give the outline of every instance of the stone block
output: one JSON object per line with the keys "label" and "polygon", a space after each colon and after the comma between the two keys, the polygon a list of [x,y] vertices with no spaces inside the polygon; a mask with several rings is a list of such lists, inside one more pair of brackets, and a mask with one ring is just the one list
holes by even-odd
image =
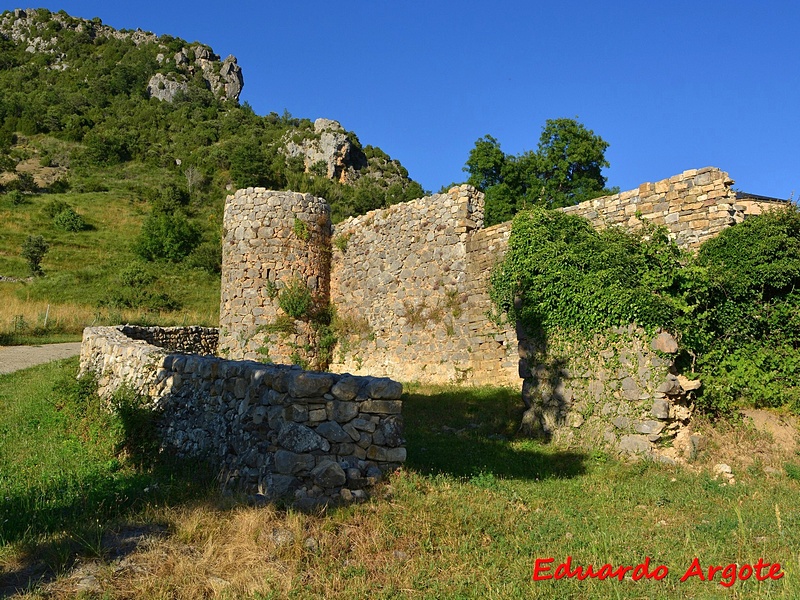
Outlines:
{"label": "stone block", "polygon": [[652,447],[650,442],[645,435],[625,435],[620,438],[618,448],[621,453],[631,455],[648,455],[652,453]]}
{"label": "stone block", "polygon": [[678,352],[678,344],[676,339],[670,334],[666,332],[662,332],[655,337],[651,342],[651,348],[654,350],[663,352],[669,354],[674,354]]}
{"label": "stone block", "polygon": [[317,426],[315,432],[322,436],[331,442],[341,443],[343,442],[350,441],[351,437],[336,421],[326,421]]}
{"label": "stone block", "polygon": [[357,395],[361,386],[361,380],[355,377],[344,375],[332,386],[331,393],[337,400],[348,401],[354,399]]}
{"label": "stone block", "polygon": [[388,378],[372,378],[367,385],[364,393],[371,398],[376,399],[399,399],[402,394],[402,385],[399,383]]}
{"label": "stone block", "polygon": [[339,464],[333,461],[329,460],[318,464],[311,472],[314,482],[322,488],[328,489],[340,487],[345,484],[347,479],[345,473]]}
{"label": "stone block", "polygon": [[369,460],[373,460],[381,462],[392,462],[394,463],[405,462],[407,455],[405,448],[386,448],[374,445],[372,445],[367,450],[366,456]]}
{"label": "stone block", "polygon": [[310,454],[299,454],[284,450],[277,450],[274,456],[274,468],[277,473],[286,474],[295,474],[303,472],[307,472],[314,468],[316,464],[316,460],[314,456]]}
{"label": "stone block", "polygon": [[288,450],[297,453],[303,453],[310,452],[314,450],[321,450],[326,451],[330,449],[330,445],[328,441],[323,438],[310,428],[296,423],[285,423],[280,429],[277,440],[279,444]]}
{"label": "stone block", "polygon": [[326,404],[327,414],[328,419],[341,423],[347,423],[356,417],[359,412],[359,405],[355,402],[351,402],[331,401]]}
{"label": "stone block", "polygon": [[366,413],[379,414],[401,414],[402,402],[398,400],[365,400],[361,405],[361,411]]}

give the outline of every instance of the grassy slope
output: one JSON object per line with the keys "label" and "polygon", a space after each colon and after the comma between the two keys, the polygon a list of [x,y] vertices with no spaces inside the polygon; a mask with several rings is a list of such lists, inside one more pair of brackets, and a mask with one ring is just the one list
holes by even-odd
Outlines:
{"label": "grassy slope", "polygon": [[[737,485],[723,486],[706,471],[644,463],[625,465],[600,454],[561,451],[513,436],[520,410],[514,393],[489,389],[412,388],[405,400],[409,462],[371,502],[310,516],[273,508],[236,507],[203,484],[193,485],[182,469],[169,471],[156,465],[137,466],[115,447],[124,440],[125,424],[98,411],[75,412],[75,388],[57,382],[75,373],[74,359],[0,378],[0,496],[4,545],[0,552],[6,583],[23,574],[68,566],[76,552],[87,561],[106,556],[95,576],[108,597],[254,597],[631,598],[797,598],[800,594],[800,510],[796,502],[800,484],[786,475],[767,475],[758,467],[736,473]],[[534,558],[569,556],[578,564],[636,564],[646,557],[671,569],[666,581],[530,581]],[[713,582],[677,581],[695,557],[713,565],[764,560],[781,562],[787,575],[778,582],[736,582],[732,592]],[[126,569],[111,560],[107,534],[124,526],[148,523],[164,525],[168,532],[126,555]],[[54,597],[73,597],[76,582],[63,575],[46,586]]]}
{"label": "grassy slope", "polygon": [[[137,259],[132,247],[149,208],[140,198],[142,187],[157,187],[168,178],[157,170],[131,164],[93,173],[89,182],[103,181],[109,192],[28,195],[25,204],[13,206],[7,196],[0,196],[0,274],[11,277],[28,276],[27,262],[19,255],[27,234],[42,235],[51,245],[41,264],[46,276],[29,283],[0,283],[0,333],[22,333],[18,338],[31,337],[34,328],[43,326],[48,303],[52,305],[48,332],[41,332],[51,339],[60,334],[69,334],[77,338],[85,325],[130,321],[165,324],[184,323],[214,325],[218,322],[219,277],[198,269],[188,269],[183,265],[161,263],[150,266],[159,276],[153,286],[154,290],[166,292],[180,303],[180,310],[164,314],[140,309],[118,310],[101,307],[110,291],[119,285],[118,276],[120,271]],[[91,229],[75,233],[60,231],[43,213],[44,205],[53,200],[66,201],[89,222]],[[197,220],[211,228],[218,219],[218,206],[196,207]],[[18,326],[20,314],[27,328]]]}

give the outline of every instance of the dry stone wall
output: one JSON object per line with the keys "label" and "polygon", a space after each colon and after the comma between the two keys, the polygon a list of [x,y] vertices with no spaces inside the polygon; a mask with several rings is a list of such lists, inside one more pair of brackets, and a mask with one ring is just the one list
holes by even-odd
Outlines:
{"label": "dry stone wall", "polygon": [[205,355],[216,355],[219,333],[218,328],[209,328],[196,326],[186,327],[145,327],[129,325],[123,325],[120,330],[122,334],[132,339],[145,341],[150,345],[156,346],[174,352]]}
{"label": "dry stone wall", "polygon": [[528,408],[523,417],[522,431],[569,447],[604,448],[623,454],[645,456],[667,462],[674,462],[693,457],[700,442],[698,436],[692,435],[689,425],[694,408],[694,394],[701,385],[701,381],[691,381],[674,373],[674,356],[678,350],[678,343],[666,332],[651,336],[631,325],[624,329],[617,329],[589,340],[572,338],[563,332],[556,332],[548,336],[546,348],[542,344],[523,337],[520,341],[520,374],[523,378],[523,400]]}
{"label": "dry stone wall", "polygon": [[655,183],[643,183],[636,189],[587,201],[577,205],[561,209],[566,213],[586,217],[597,229],[617,225],[634,229],[641,225],[641,220],[645,219],[657,225],[664,225],[678,245],[685,248],[696,248],[704,241],[719,234],[722,230],[766,209],[781,204],[773,200],[759,200],[740,198],[732,188],[734,182],[727,173],[712,167],[686,171]]}
{"label": "dry stone wall", "polygon": [[[292,497],[302,507],[366,497],[366,490],[407,458],[402,433],[402,385],[389,379],[304,371],[294,366],[275,365],[174,352],[125,335],[122,327],[98,327],[85,329],[81,351],[81,374],[92,373],[98,378],[98,392],[106,399],[122,386],[128,386],[147,398],[152,409],[158,411],[163,445],[180,455],[209,458],[220,468],[220,479],[229,487],[273,497]],[[162,337],[151,330],[146,335]]]}

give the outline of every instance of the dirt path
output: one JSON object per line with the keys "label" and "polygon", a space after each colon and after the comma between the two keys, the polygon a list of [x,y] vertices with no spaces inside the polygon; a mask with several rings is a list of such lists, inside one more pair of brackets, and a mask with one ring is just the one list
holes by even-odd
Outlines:
{"label": "dirt path", "polygon": [[0,347],[0,374],[5,374],[47,362],[78,355],[80,351],[81,342],[49,344],[40,346],[16,346]]}

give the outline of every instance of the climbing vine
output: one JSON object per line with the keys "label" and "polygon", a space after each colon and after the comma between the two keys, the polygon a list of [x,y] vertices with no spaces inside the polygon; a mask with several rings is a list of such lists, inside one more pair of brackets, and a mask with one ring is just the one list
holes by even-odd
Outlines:
{"label": "climbing vine", "polygon": [[697,372],[705,384],[698,403],[709,412],[725,413],[740,405],[771,406],[787,405],[800,412],[800,210],[794,205],[751,218],[703,244],[696,255],[685,253],[669,240],[666,230],[647,224],[635,234],[615,227],[596,232],[584,218],[539,208],[519,214],[514,220],[506,258],[492,273],[490,294],[500,315],[522,325],[533,338],[544,342],[557,331],[586,337],[632,323],[649,332],[664,328],[677,336],[683,350],[678,363],[683,370]]}

